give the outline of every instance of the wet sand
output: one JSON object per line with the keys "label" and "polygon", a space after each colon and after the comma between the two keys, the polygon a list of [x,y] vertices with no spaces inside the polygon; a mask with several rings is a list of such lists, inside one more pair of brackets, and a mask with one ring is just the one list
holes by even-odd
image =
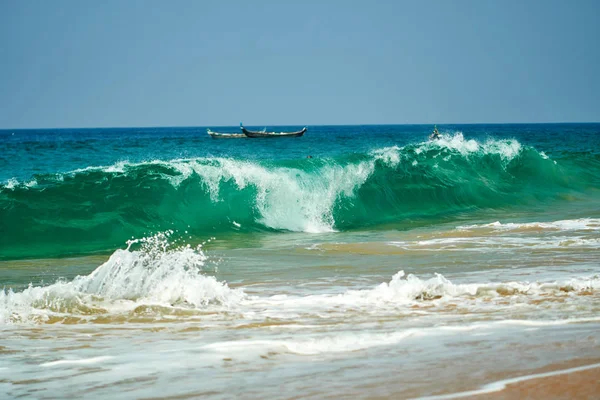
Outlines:
{"label": "wet sand", "polygon": [[468,397],[465,399],[489,399],[496,400],[519,399],[596,399],[600,398],[600,366],[592,369],[566,374],[557,375],[549,377],[533,379],[513,384],[507,385],[505,389],[499,392],[487,393],[477,396]]}
{"label": "wet sand", "polygon": [[[518,399],[596,399],[600,398],[600,360],[587,360],[583,363],[579,360],[574,360],[569,362],[552,365],[527,375],[494,382],[472,391],[438,396],[447,399],[454,398],[478,400],[485,399],[499,400]],[[584,369],[576,371],[568,371],[577,368]],[[472,392],[479,392],[478,395]]]}

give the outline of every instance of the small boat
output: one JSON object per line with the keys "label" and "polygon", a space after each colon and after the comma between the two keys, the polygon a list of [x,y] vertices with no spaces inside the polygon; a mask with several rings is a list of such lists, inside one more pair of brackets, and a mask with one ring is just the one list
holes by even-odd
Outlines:
{"label": "small boat", "polygon": [[303,135],[307,130],[306,126],[302,130],[294,132],[276,132],[256,131],[249,131],[243,127],[242,123],[240,123],[240,127],[244,135],[250,138],[263,138],[286,137],[299,137]]}
{"label": "small boat", "polygon": [[221,139],[240,138],[244,138],[248,137],[244,134],[234,133],[222,133],[214,132],[209,129],[207,129],[207,133],[214,139]]}

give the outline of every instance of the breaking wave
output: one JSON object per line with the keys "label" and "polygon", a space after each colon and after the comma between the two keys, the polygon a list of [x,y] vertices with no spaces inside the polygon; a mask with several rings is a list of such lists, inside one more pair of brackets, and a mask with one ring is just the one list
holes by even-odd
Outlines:
{"label": "breaking wave", "polygon": [[41,323],[64,323],[101,322],[110,317],[112,321],[130,321],[142,317],[156,318],[166,314],[186,318],[204,312],[264,320],[296,320],[299,314],[346,318],[349,312],[369,313],[412,312],[419,307],[430,309],[433,305],[441,308],[434,312],[441,312],[450,303],[481,311],[484,306],[496,311],[499,306],[511,307],[516,302],[532,305],[532,310],[539,314],[541,302],[545,301],[554,306],[560,298],[596,295],[600,289],[600,276],[577,277],[559,282],[536,282],[454,283],[439,274],[427,279],[399,271],[388,281],[368,289],[350,289],[308,296],[280,294],[247,295],[241,288],[231,288],[206,272],[207,257],[201,248],[188,245],[175,246],[170,238],[172,232],[168,231],[143,239],[129,241],[127,248],[115,251],[108,260],[88,275],[77,277],[71,281],[60,281],[47,286],[31,286],[17,293],[10,289],[0,291],[0,324]]}
{"label": "breaking wave", "polygon": [[566,170],[542,153],[515,140],[468,141],[460,133],[445,136],[439,141],[384,148],[361,154],[352,154],[333,158],[259,162],[226,158],[202,158],[136,163],[121,162],[110,166],[85,168],[65,173],[37,175],[25,182],[12,179],[0,187],[0,230],[11,234],[0,236],[0,259],[53,256],[113,249],[130,237],[140,237],[169,229],[184,231],[199,238],[225,232],[278,231],[314,232],[340,231],[401,222],[407,219],[446,215],[480,209],[525,206],[557,198],[572,190],[583,190],[590,185],[573,178],[573,171]]}
{"label": "breaking wave", "polygon": [[[20,292],[9,290],[0,291],[0,323],[41,322],[50,322],[63,321],[71,317],[82,319],[101,315],[131,312],[138,312],[140,306],[176,307],[197,309],[213,305],[228,307],[240,301],[245,295],[239,290],[231,289],[225,284],[202,272],[207,258],[199,246],[194,248],[188,245],[172,248],[168,239],[172,232],[167,231],[148,238],[129,241],[127,249],[120,249],[114,252],[107,261],[87,276],[79,276],[69,282],[60,281],[48,286],[32,286]],[[136,245],[138,250],[132,250]]]}

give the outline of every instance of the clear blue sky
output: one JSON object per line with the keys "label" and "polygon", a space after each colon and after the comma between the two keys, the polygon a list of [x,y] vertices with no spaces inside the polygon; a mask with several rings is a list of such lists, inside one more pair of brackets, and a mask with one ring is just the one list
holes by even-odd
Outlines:
{"label": "clear blue sky", "polygon": [[147,126],[205,126],[236,125],[240,120],[249,125],[288,125],[347,124],[600,121],[600,0],[556,0],[320,1],[307,0],[287,1],[190,1],[114,0],[92,1],[0,0],[0,128]]}

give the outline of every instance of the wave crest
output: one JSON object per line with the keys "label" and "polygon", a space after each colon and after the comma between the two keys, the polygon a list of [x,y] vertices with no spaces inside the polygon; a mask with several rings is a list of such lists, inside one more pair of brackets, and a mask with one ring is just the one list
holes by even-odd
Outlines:
{"label": "wave crest", "polygon": [[[327,232],[360,228],[381,224],[397,223],[406,219],[485,208],[507,207],[555,197],[559,191],[569,190],[571,183],[558,166],[531,147],[523,146],[516,140],[488,140],[482,143],[466,139],[458,132],[436,141],[377,149],[367,153],[341,156],[334,159],[310,159],[262,162],[221,158],[203,158],[137,163],[122,162],[106,167],[90,167],[61,174],[39,175],[26,184],[12,180],[0,188],[0,228],[12,233],[0,239],[0,258],[17,258],[25,254],[29,256],[53,256],[114,248],[127,239],[166,229],[188,230],[198,238],[230,231],[277,230],[307,232]],[[32,255],[31,240],[39,244]]]}

